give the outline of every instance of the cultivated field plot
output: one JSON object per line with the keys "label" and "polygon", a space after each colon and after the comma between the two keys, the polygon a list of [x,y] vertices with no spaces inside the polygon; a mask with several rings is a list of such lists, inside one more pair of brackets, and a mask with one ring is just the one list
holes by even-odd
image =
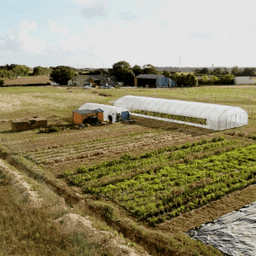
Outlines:
{"label": "cultivated field plot", "polygon": [[[91,210],[94,217],[103,219],[113,228],[135,243],[139,243],[153,255],[223,255],[216,249],[194,240],[182,234],[190,229],[210,221],[252,202],[256,201],[256,171],[255,167],[256,151],[256,114],[256,87],[240,86],[162,89],[136,89],[84,90],[80,88],[54,87],[1,88],[0,95],[0,146],[2,158],[33,177],[40,177],[40,181],[55,189],[67,202],[86,214]],[[134,117],[136,122],[132,124],[120,123],[90,127],[76,130],[71,127],[56,133],[39,133],[38,130],[22,132],[11,132],[10,120],[22,117],[42,116],[49,119],[50,124],[59,125],[66,125],[72,116],[72,112],[86,102],[93,102],[107,104],[127,94],[232,105],[244,108],[249,113],[249,122],[247,126],[219,132],[184,125]]]}
{"label": "cultivated field plot", "polygon": [[[92,127],[88,129],[76,131],[72,130],[58,134],[45,135],[43,134],[35,134],[35,132],[27,132],[26,136],[17,138],[16,136],[8,138],[2,143],[14,152],[18,153],[28,159],[34,162],[44,168],[51,169],[53,174],[59,174],[58,170],[73,169],[82,164],[89,165],[105,160],[116,158],[125,153],[130,153],[134,155],[140,154],[149,150],[169,145],[174,145],[178,143],[193,140],[192,135],[202,136],[202,130],[190,129],[191,134],[187,133],[179,132],[180,126],[169,124],[169,128],[165,129],[160,125],[167,125],[163,122],[154,122],[155,129],[151,127],[151,123],[146,120],[143,126],[139,124],[126,124],[120,123],[98,127]],[[143,122],[139,118],[138,123]],[[204,129],[203,134],[206,133]]]}
{"label": "cultivated field plot", "polygon": [[254,165],[256,157],[256,145],[247,146],[250,142],[238,140],[227,140],[223,137],[218,137],[211,140],[207,139],[203,139],[197,142],[184,144],[181,146],[170,146],[135,157],[125,154],[118,160],[103,162],[97,165],[90,166],[89,168],[83,167],[78,168],[73,172],[65,171],[64,175],[69,176],[70,184],[76,185],[81,187],[85,193],[93,193],[101,196],[105,196],[123,207],[137,216],[142,220],[147,220],[152,224],[159,223],[177,216],[183,212],[192,210],[206,204],[211,201],[218,199],[234,191],[256,183],[256,168]]}

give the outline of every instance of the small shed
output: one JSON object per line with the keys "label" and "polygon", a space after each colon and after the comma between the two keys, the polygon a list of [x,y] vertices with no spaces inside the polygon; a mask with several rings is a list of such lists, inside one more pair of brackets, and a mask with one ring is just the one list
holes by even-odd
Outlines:
{"label": "small shed", "polygon": [[130,119],[130,114],[128,109],[121,108],[119,107],[102,104],[96,103],[86,103],[79,108],[79,110],[92,109],[90,110],[97,109],[102,109],[103,111],[103,120],[105,121],[109,121],[112,123],[114,123],[116,121],[122,121],[126,119]]}
{"label": "small shed", "polygon": [[252,77],[246,76],[243,76],[239,77],[235,77],[234,80],[234,84],[254,84],[254,79]]}
{"label": "small shed", "polygon": [[171,80],[173,79],[168,78],[163,75],[151,74],[141,74],[137,76],[136,76],[134,80],[134,85],[139,87],[154,88],[163,88],[174,87],[175,85],[175,81]]}
{"label": "small shed", "polygon": [[84,109],[80,110],[74,110],[73,113],[73,119],[75,124],[79,124],[86,123],[88,122],[90,118],[97,118],[96,122],[97,121],[102,122],[103,120],[103,110],[101,109]]}

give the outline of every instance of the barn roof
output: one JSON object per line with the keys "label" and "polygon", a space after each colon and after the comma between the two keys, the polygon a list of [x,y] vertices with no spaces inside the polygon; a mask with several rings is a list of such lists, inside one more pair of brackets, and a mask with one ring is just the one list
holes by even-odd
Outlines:
{"label": "barn roof", "polygon": [[150,74],[141,74],[137,76],[134,78],[148,79],[156,79],[160,77],[160,78],[163,77],[164,77],[164,75]]}
{"label": "barn roof", "polygon": [[92,110],[88,109],[84,109],[82,110],[74,110],[73,112],[83,115],[86,114],[90,114],[104,112],[102,109],[96,109]]}

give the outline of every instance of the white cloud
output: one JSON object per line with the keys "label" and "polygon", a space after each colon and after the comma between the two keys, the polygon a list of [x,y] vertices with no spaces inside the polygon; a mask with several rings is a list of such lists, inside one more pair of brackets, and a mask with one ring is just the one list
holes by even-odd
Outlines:
{"label": "white cloud", "polygon": [[69,34],[69,28],[66,26],[61,26],[56,22],[50,19],[49,20],[49,24],[50,28],[49,29],[50,33],[56,34],[60,34],[65,35]]}
{"label": "white cloud", "polygon": [[20,24],[20,29],[18,33],[17,40],[19,42],[21,49],[27,52],[40,53],[42,53],[42,51],[46,46],[46,44],[44,40],[43,39],[39,39],[35,37],[30,34],[30,30],[37,30],[37,26],[35,22],[33,21],[29,22],[28,20],[23,20]]}
{"label": "white cloud", "polygon": [[136,15],[135,15],[132,13],[125,11],[126,12],[121,12],[119,13],[121,18],[122,19],[128,21],[130,21],[136,19]]}
{"label": "white cloud", "polygon": [[110,5],[107,0],[71,0],[71,1],[76,3],[79,6],[83,16],[88,17],[101,16],[105,16],[109,13],[110,9]]}
{"label": "white cloud", "polygon": [[68,38],[59,42],[59,44],[63,50],[64,50],[71,53],[79,53],[79,52],[88,50],[90,47],[90,43],[93,41],[94,35],[93,35],[90,40],[90,37],[88,38],[89,40],[87,40],[87,37],[82,33],[78,33],[72,35]]}
{"label": "white cloud", "polygon": [[5,41],[4,40],[0,40],[0,46],[5,45]]}
{"label": "white cloud", "polygon": [[7,35],[0,36],[0,50],[4,50],[6,53],[10,52],[14,52],[23,51],[26,53],[42,53],[43,50],[46,46],[45,40],[41,39],[38,38],[32,35],[31,34],[31,30],[36,31],[37,29],[37,24],[33,21],[32,21],[25,20],[21,21],[19,29],[17,31],[13,30],[10,30]]}
{"label": "white cloud", "polygon": [[21,21],[20,25],[21,29],[31,30],[35,30],[37,29],[37,25],[35,21],[33,21],[29,22],[28,20],[25,20]]}

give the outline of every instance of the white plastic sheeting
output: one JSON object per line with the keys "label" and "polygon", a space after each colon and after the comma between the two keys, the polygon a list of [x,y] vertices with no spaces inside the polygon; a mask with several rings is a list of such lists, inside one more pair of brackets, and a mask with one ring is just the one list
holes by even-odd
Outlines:
{"label": "white plastic sheeting", "polygon": [[[178,100],[164,99],[159,98],[136,96],[128,95],[118,99],[114,104],[115,106],[129,109],[130,111],[135,110],[142,110],[162,113],[174,115],[178,115],[188,117],[201,118],[206,119],[206,125],[199,125],[201,127],[214,130],[223,130],[243,126],[248,124],[248,115],[246,111],[239,107],[230,106],[207,103],[191,102]],[[187,124],[193,126],[199,126],[198,124],[183,121],[182,123]],[[147,116],[143,117],[152,118]]]}
{"label": "white plastic sheeting", "polygon": [[109,115],[112,116],[112,119],[114,123],[116,119],[116,114],[118,114],[122,115],[123,112],[130,112],[126,109],[122,108],[108,105],[95,103],[86,103],[79,107],[78,111],[79,110],[88,109],[92,110],[101,108],[104,112],[103,114],[104,116],[104,121],[108,121],[109,119]]}
{"label": "white plastic sheeting", "polygon": [[221,217],[213,222],[201,225],[200,227],[189,230],[186,234],[193,238],[201,241],[207,244],[210,244],[222,252],[228,255],[233,256],[243,255],[250,256],[256,256],[256,202],[254,202],[237,211],[234,211]]}

